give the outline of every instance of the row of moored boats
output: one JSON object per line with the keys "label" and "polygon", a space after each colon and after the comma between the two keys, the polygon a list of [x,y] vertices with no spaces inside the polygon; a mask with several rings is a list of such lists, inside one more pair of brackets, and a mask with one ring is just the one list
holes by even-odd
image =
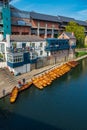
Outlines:
{"label": "row of moored boats", "polygon": [[23,85],[19,88],[15,86],[12,91],[10,97],[10,102],[12,103],[16,101],[14,100],[16,100],[19,93],[20,92],[28,88],[33,84],[37,87],[37,88],[42,89],[47,86],[51,84],[54,79],[55,81],[55,79],[60,77],[71,70],[71,68],[72,68],[78,65],[78,62],[74,61],[69,61],[71,62],[66,63],[59,67],[59,66],[52,69],[43,73],[44,74],[41,74],[38,76],[32,78],[31,81],[30,81]]}
{"label": "row of moored boats", "polygon": [[75,67],[76,65],[77,67],[78,62],[74,61],[69,61],[71,62],[66,63],[59,67],[56,67],[44,73],[39,76],[35,77],[32,79],[33,83],[37,88],[42,89],[48,85],[50,85],[54,79],[58,78],[65,74],[66,73],[71,70],[71,68]]}

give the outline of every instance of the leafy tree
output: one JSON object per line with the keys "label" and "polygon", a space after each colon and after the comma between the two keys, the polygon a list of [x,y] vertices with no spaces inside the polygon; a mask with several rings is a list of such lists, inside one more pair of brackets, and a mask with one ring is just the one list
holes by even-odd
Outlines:
{"label": "leafy tree", "polygon": [[85,33],[84,34],[85,28],[84,27],[77,24],[76,22],[72,21],[70,22],[69,22],[65,29],[66,29],[66,32],[74,32],[75,38],[76,36],[76,42],[77,40],[76,44],[78,48],[83,47],[84,47],[84,45]]}

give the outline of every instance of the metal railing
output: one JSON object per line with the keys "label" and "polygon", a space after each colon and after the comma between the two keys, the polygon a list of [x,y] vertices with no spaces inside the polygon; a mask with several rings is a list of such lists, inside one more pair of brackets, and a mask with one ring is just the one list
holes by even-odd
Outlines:
{"label": "metal railing", "polygon": [[12,53],[17,53],[24,52],[28,52],[32,50],[32,48],[31,47],[21,48],[7,48],[9,47],[6,48],[7,52]]}

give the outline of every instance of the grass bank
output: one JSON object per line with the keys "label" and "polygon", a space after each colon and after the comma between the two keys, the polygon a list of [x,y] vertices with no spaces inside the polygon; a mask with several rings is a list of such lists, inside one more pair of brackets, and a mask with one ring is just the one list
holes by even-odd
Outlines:
{"label": "grass bank", "polygon": [[80,52],[76,52],[75,56],[76,54],[76,58],[87,55],[87,52],[82,51]]}

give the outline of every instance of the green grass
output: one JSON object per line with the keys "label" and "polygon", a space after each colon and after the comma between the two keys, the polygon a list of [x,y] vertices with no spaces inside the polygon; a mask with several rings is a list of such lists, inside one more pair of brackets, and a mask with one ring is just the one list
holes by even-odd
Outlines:
{"label": "green grass", "polygon": [[86,55],[87,55],[87,52],[76,52],[76,57],[80,57]]}

